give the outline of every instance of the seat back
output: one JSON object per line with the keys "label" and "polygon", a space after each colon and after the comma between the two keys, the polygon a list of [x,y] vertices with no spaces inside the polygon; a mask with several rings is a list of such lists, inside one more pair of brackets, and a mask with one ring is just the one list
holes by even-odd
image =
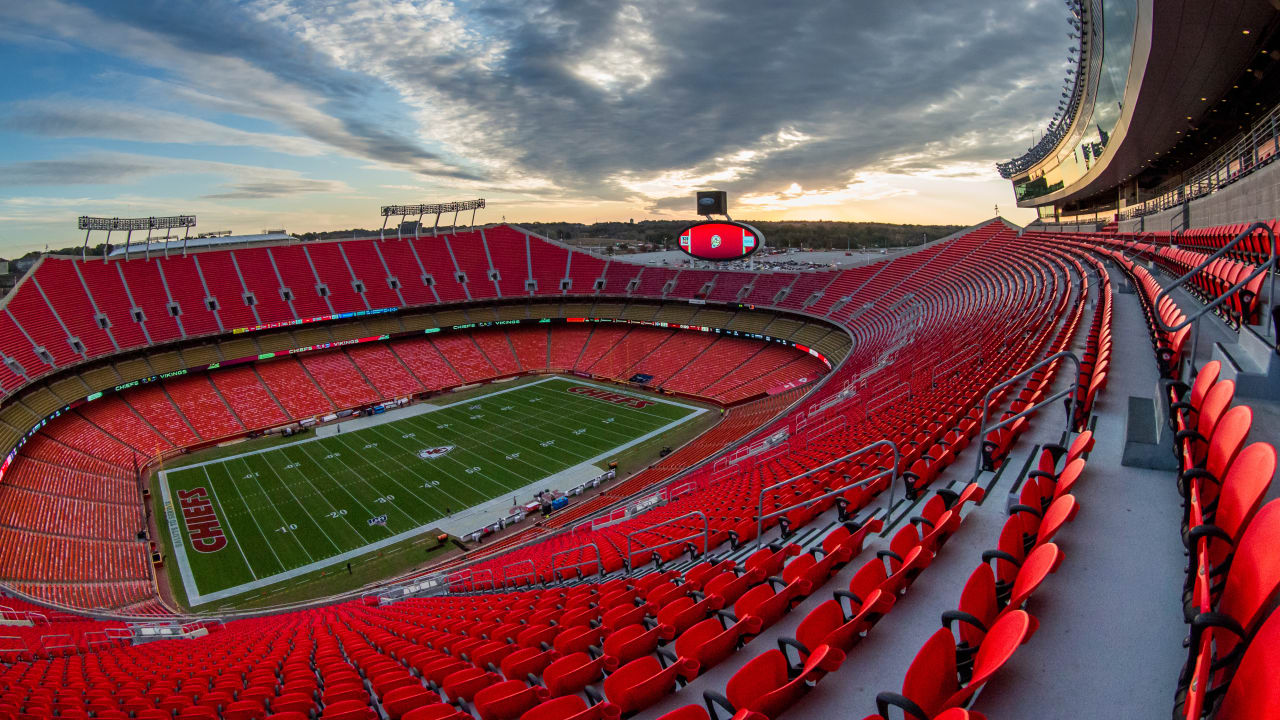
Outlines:
{"label": "seat back", "polygon": [[1256,718],[1272,718],[1280,716],[1280,684],[1277,680],[1277,670],[1280,666],[1280,611],[1273,611],[1259,630],[1246,650],[1230,683],[1216,716],[1216,720],[1250,720]]}

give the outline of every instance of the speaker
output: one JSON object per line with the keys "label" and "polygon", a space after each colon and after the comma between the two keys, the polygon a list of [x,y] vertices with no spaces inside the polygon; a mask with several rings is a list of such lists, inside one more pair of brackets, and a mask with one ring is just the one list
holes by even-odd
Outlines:
{"label": "speaker", "polygon": [[697,213],[700,215],[727,215],[727,193],[724,191],[699,191],[696,193],[697,203]]}

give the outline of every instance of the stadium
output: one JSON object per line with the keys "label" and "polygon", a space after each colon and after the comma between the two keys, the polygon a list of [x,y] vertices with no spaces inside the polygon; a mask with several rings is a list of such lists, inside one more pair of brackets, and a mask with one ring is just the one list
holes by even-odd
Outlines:
{"label": "stadium", "polygon": [[1280,718],[1280,483],[1274,482],[1280,430],[1280,304],[1275,293],[1280,188],[1280,4],[1259,0],[1067,0],[1072,59],[1054,118],[1026,153],[988,170],[1035,220],[1023,227],[999,216],[894,252],[830,252],[834,260],[800,268],[791,253],[768,256],[768,230],[730,220],[723,193],[701,192],[677,262],[604,251],[510,222],[476,222],[486,200],[381,206],[379,230],[309,239],[280,232],[190,237],[194,216],[78,217],[78,252],[40,253],[0,303],[0,720],[758,720],[783,718]]}

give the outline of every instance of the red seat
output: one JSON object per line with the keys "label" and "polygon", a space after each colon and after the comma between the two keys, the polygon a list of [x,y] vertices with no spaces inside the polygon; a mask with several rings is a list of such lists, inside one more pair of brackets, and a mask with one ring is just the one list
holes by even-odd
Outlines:
{"label": "red seat", "polygon": [[475,693],[474,704],[482,720],[517,720],[521,715],[549,698],[550,694],[546,687],[531,686],[520,680],[508,680],[484,688]]}
{"label": "red seat", "polygon": [[826,645],[821,645],[805,658],[802,665],[791,667],[783,653],[776,649],[769,650],[755,657],[735,673],[727,683],[725,696],[710,692],[705,693],[708,706],[719,720],[718,708],[724,708],[731,717],[740,717],[744,711],[758,713],[767,718],[777,718],[782,712],[800,699],[807,691],[827,674],[838,669],[845,658],[844,652]]}
{"label": "red seat", "polygon": [[882,692],[877,695],[876,702],[880,716],[887,717],[891,705],[900,708],[909,719],[931,720],[949,708],[966,706],[973,695],[1012,655],[1029,636],[1031,629],[1030,617],[1025,611],[1017,610],[1004,616],[990,629],[976,653],[972,678],[964,686],[959,683],[954,638],[945,628],[934,633],[917,654],[906,674],[901,693]]}
{"label": "red seat", "polygon": [[582,698],[576,695],[567,695],[544,702],[521,715],[520,720],[618,720],[621,716],[621,712],[617,706],[604,702],[589,706]]}
{"label": "red seat", "polygon": [[745,639],[758,633],[760,628],[755,624],[758,618],[747,618],[726,627],[720,619],[712,617],[701,621],[676,637],[675,652],[678,657],[692,660],[704,669],[715,665],[727,658],[744,643]]}
{"label": "red seat", "polygon": [[462,712],[452,705],[445,703],[436,703],[415,708],[405,713],[401,720],[461,720],[474,719],[470,714]]}
{"label": "red seat", "polygon": [[376,713],[365,703],[355,700],[345,700],[325,707],[320,715],[325,720],[376,720]]}
{"label": "red seat", "polygon": [[615,660],[609,656],[591,657],[587,652],[577,652],[562,657],[548,665],[542,673],[544,684],[553,696],[566,695],[581,691],[585,686],[598,680],[605,671],[612,671],[618,667]]}
{"label": "red seat", "polygon": [[678,684],[686,683],[696,677],[699,670],[698,663],[688,658],[682,658],[664,668],[654,656],[645,656],[619,668],[605,679],[603,685],[605,697],[612,703],[618,706],[622,714],[626,715],[647,708],[675,690]]}
{"label": "red seat", "polygon": [[[891,609],[895,601],[895,596],[882,593],[879,589],[873,589],[867,596],[865,601],[861,601],[850,593],[842,593],[849,598],[852,606],[847,613],[839,600],[829,600],[818,605],[806,615],[796,628],[794,639],[805,652],[824,643],[847,653],[864,637],[878,620]],[[780,647],[785,653],[786,639],[779,638]]]}
{"label": "red seat", "polygon": [[383,709],[391,720],[400,720],[403,715],[410,710],[426,705],[440,702],[441,698],[437,693],[427,690],[420,685],[415,683],[415,685],[399,687],[389,691],[379,699]]}
{"label": "red seat", "polygon": [[1273,612],[1256,634],[1243,656],[1215,716],[1215,720],[1247,720],[1280,717],[1280,684],[1277,680],[1277,670],[1280,666],[1280,609]]}

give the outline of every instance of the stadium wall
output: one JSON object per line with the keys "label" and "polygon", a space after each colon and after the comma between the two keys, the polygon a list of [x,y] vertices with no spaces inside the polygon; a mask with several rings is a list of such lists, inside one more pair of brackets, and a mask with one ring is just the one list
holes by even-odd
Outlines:
{"label": "stadium wall", "polygon": [[1120,232],[1175,231],[1228,225],[1246,221],[1280,217],[1280,164],[1271,163],[1211,194],[1176,208],[1118,223]]}

